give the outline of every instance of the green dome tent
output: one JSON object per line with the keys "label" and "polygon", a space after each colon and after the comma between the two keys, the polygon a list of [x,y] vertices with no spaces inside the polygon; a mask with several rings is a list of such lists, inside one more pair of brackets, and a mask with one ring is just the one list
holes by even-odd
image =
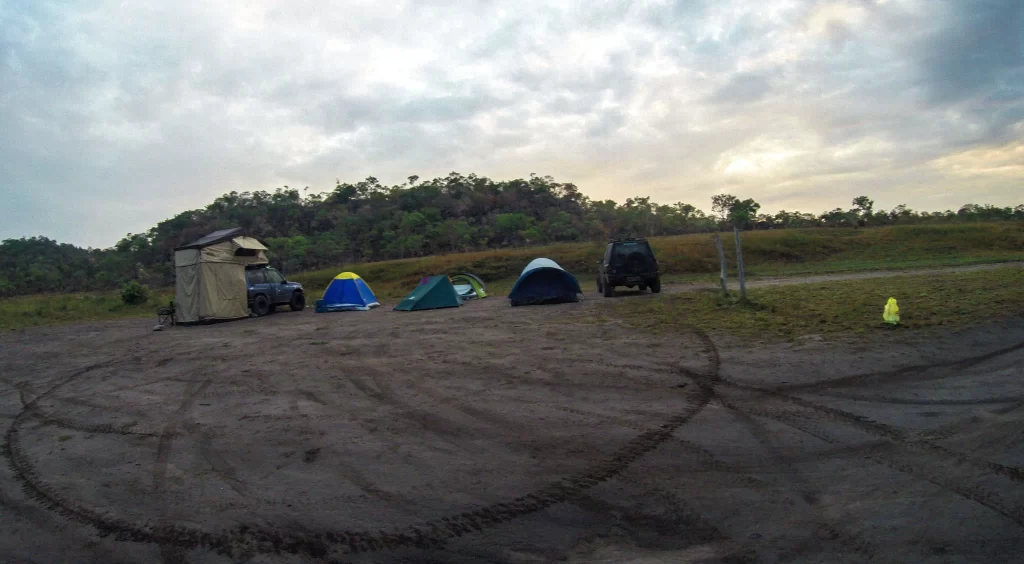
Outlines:
{"label": "green dome tent", "polygon": [[486,287],[483,281],[478,277],[469,273],[460,273],[451,277],[451,281],[460,297],[464,299],[472,299],[477,298],[481,299],[487,297]]}
{"label": "green dome tent", "polygon": [[447,276],[432,276],[423,278],[415,289],[394,308],[397,311],[413,311],[462,306],[462,300]]}

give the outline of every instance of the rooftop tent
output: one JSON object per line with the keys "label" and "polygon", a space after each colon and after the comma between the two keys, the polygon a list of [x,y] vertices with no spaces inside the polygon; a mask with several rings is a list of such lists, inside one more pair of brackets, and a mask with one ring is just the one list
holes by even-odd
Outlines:
{"label": "rooftop tent", "polygon": [[475,275],[467,273],[462,273],[450,277],[457,293],[464,299],[487,298],[486,287],[483,281]]}
{"label": "rooftop tent", "polygon": [[509,295],[512,306],[577,302],[582,292],[576,279],[552,260],[545,258],[537,258],[529,263],[518,278]]}
{"label": "rooftop tent", "polygon": [[181,247],[176,248],[174,258],[176,283],[175,294],[175,314],[177,322],[182,323],[234,319],[248,316],[248,294],[245,272],[245,266],[268,263],[265,253],[267,248],[254,238],[245,236],[240,228],[217,231]]}
{"label": "rooftop tent", "polygon": [[365,311],[380,305],[370,288],[357,274],[350,272],[342,272],[333,279],[325,291],[322,299],[317,302],[317,312],[350,311]]}
{"label": "rooftop tent", "polygon": [[422,279],[417,287],[393,309],[400,311],[411,311],[462,306],[462,300],[447,276],[431,276]]}

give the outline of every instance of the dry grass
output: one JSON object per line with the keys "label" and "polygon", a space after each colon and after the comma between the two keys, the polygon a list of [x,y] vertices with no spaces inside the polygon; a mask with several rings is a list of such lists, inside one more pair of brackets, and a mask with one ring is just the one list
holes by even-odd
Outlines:
{"label": "dry grass", "polygon": [[[696,326],[706,331],[762,338],[792,338],[813,334],[829,335],[876,333],[884,336],[886,331],[914,330],[937,326],[961,326],[999,318],[1024,315],[1024,268],[1009,266],[998,269],[949,274],[894,277],[770,287],[749,290],[750,303],[740,303],[734,298],[723,298],[717,292],[704,291],[658,296],[648,300],[623,299],[597,321],[621,320],[629,325],[659,333],[681,331],[690,326]],[[900,308],[901,324],[894,329],[882,322],[883,307],[890,296],[897,298]]]}
{"label": "dry grass", "polygon": [[[901,226],[869,229],[821,229],[758,231],[743,233],[744,256],[748,277],[957,265],[1024,260],[1024,223],[1018,222],[930,226]],[[593,290],[596,265],[603,252],[603,244],[581,243],[485,251],[370,263],[342,265],[313,272],[287,273],[288,277],[305,285],[310,303],[321,295],[332,278],[341,271],[354,271],[363,277],[381,300],[394,301],[406,296],[424,275],[472,272],[486,280],[489,293],[499,299],[505,296],[524,266],[535,257],[549,257],[577,276],[584,290]],[[174,291],[164,288],[147,304],[132,307],[122,304],[117,292],[25,296],[0,299],[0,330],[76,321],[150,316],[169,300]],[[666,282],[693,281],[712,281],[719,268],[711,234],[651,238]],[[735,266],[731,234],[725,234],[729,266]]]}
{"label": "dry grass", "polygon": [[[986,223],[940,226],[912,226],[869,229],[817,229],[756,231],[743,233],[743,253],[748,276],[778,275],[959,265],[1024,259],[1024,223]],[[335,275],[342,271],[353,271],[364,278],[381,299],[397,299],[407,294],[422,276],[472,271],[490,284],[514,280],[529,261],[538,257],[551,258],[578,277],[585,287],[591,287],[597,261],[602,257],[604,245],[581,243],[497,250],[379,262],[342,265],[318,271],[290,274],[289,278],[303,283],[312,295],[320,294]],[[651,238],[651,242],[667,281],[707,279],[719,269],[712,236],[708,234]],[[736,267],[731,234],[726,234],[725,246],[729,266]]]}

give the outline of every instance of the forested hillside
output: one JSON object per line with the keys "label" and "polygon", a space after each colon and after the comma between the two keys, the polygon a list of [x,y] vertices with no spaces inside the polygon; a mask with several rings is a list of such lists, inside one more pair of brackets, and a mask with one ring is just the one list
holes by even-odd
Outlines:
{"label": "forested hillside", "polygon": [[129,234],[110,249],[84,249],[39,237],[5,240],[0,246],[0,296],[42,292],[90,290],[113,287],[131,278],[159,286],[174,282],[171,258],[175,247],[218,229],[238,226],[264,241],[271,249],[272,263],[289,272],[360,262],[553,242],[598,241],[614,236],[656,236],[711,231],[735,223],[746,229],[773,229],[797,227],[870,227],[879,225],[1024,220],[1024,205],[1003,208],[968,204],[955,211],[917,212],[901,206],[889,211],[875,210],[869,197],[855,198],[850,209],[839,208],[819,214],[786,211],[760,215],[758,202],[720,194],[711,199],[712,216],[689,204],[660,205],[645,198],[629,198],[622,204],[588,199],[575,185],[540,176],[500,182],[482,176],[453,174],[421,183],[415,175],[402,185],[384,186],[372,177],[357,183],[338,183],[332,191],[320,194],[285,187],[275,190],[224,194],[203,209],[185,211],[141,234]]}

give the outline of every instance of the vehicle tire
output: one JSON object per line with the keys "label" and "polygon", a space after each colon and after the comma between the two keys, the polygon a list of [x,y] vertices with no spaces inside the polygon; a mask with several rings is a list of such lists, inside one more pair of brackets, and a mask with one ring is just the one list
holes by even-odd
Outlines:
{"label": "vehicle tire", "polygon": [[304,293],[298,292],[294,292],[290,301],[289,306],[292,311],[302,311],[305,307],[305,302]]}
{"label": "vehicle tire", "polygon": [[603,297],[614,297],[614,286],[610,284],[605,284],[602,289]]}
{"label": "vehicle tire", "polygon": [[255,297],[251,308],[253,313],[258,316],[264,316],[270,313],[270,302],[266,295],[260,294]]}
{"label": "vehicle tire", "polygon": [[651,291],[655,294],[660,293],[661,287],[660,278],[655,278],[650,285]]}

